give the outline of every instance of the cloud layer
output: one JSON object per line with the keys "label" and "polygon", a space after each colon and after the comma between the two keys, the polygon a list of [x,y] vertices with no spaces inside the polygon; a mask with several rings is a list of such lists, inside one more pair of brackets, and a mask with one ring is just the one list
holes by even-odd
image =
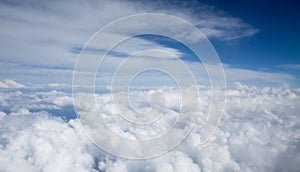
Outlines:
{"label": "cloud layer", "polygon": [[[226,110],[215,135],[207,144],[199,146],[203,121],[199,120],[197,125],[186,140],[179,145],[176,149],[158,158],[142,161],[129,160],[117,158],[101,151],[87,138],[75,117],[65,120],[61,118],[71,112],[67,110],[68,105],[72,104],[70,94],[59,91],[49,91],[31,92],[11,90],[10,92],[1,92],[0,135],[0,171],[15,171],[21,168],[24,171],[101,171],[218,171],[299,171],[300,140],[299,113],[300,94],[299,89],[291,89],[287,87],[276,88],[268,87],[259,88],[236,83],[235,88],[226,91]],[[122,127],[109,115],[115,113],[111,107],[113,102],[108,99],[109,94],[98,94],[97,99],[104,116],[107,115],[108,124],[115,126],[115,130],[124,134],[136,136],[134,128]],[[202,110],[204,114],[208,103],[211,94],[207,87],[200,87]],[[173,89],[164,89],[163,93],[168,97],[178,95]],[[133,97],[138,108],[143,108],[139,105],[148,105]],[[176,104],[169,103],[168,110],[176,109]],[[147,95],[148,91],[138,92],[143,95]],[[53,116],[53,109],[57,110]],[[191,114],[194,109],[190,109]]]}

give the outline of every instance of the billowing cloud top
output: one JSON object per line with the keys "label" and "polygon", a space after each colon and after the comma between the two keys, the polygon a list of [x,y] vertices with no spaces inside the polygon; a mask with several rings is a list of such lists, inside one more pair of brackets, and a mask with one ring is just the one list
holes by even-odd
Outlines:
{"label": "billowing cloud top", "polygon": [[[0,171],[14,171],[22,169],[22,171],[155,171],[180,171],[184,170],[193,171],[251,171],[255,170],[262,171],[298,171],[300,162],[299,135],[299,100],[300,91],[286,87],[276,88],[269,87],[259,88],[236,83],[236,88],[227,90],[226,111],[215,135],[210,142],[203,146],[199,146],[202,125],[204,121],[200,119],[188,138],[174,150],[158,158],[142,161],[119,159],[100,150],[87,138],[75,116],[69,115],[76,113],[69,109],[72,102],[70,94],[59,91],[45,91],[13,90],[9,92],[1,92],[0,133]],[[151,130],[142,132],[137,128],[122,125],[118,118],[114,118],[115,110],[109,93],[95,95],[99,104],[101,115],[114,131],[129,137],[148,137],[160,130]],[[168,103],[166,111],[171,120],[172,115],[176,115],[178,106],[174,97],[178,97],[174,88],[166,88],[159,91],[164,93]],[[133,104],[140,111],[147,110],[148,103],[138,95],[147,95],[156,90],[138,91],[131,96]],[[200,100],[202,114],[206,113],[211,94],[210,90],[205,87],[199,87],[201,95]],[[88,101],[82,104],[88,105]],[[193,107],[189,112],[193,113]],[[106,137],[104,132],[102,137]]]}

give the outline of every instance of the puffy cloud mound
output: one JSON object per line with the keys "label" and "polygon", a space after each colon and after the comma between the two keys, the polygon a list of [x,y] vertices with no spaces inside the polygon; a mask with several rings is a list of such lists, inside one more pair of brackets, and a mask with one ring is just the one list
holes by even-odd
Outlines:
{"label": "puffy cloud mound", "polygon": [[85,149],[85,145],[79,135],[74,131],[70,125],[66,123],[61,119],[44,115],[25,115],[21,116],[6,116],[2,118],[0,122],[1,128],[0,171],[69,171],[89,171],[93,168],[94,158]]}
{"label": "puffy cloud mound", "polygon": [[5,80],[1,82],[0,83],[0,88],[25,88],[26,86],[16,82],[12,80]]}
{"label": "puffy cloud mound", "polygon": [[[299,171],[300,155],[300,120],[299,116],[300,106],[300,90],[286,87],[280,88],[266,87],[262,88],[252,87],[236,83],[236,88],[227,90],[226,109],[217,131],[211,141],[204,145],[199,145],[202,126],[203,121],[199,120],[198,125],[191,133],[187,139],[174,150],[157,158],[140,161],[123,159],[112,156],[98,149],[85,135],[76,119],[64,120],[51,114],[51,109],[63,109],[55,112],[62,116],[68,115],[69,111],[62,110],[71,104],[71,94],[58,91],[28,93],[19,91],[1,92],[0,133],[0,171],[57,171],[178,171]],[[133,135],[134,128],[118,127],[118,120],[111,118],[110,114],[116,114],[108,94],[100,94],[96,96],[102,114],[117,132]],[[210,90],[200,87],[201,103],[205,107],[210,100]],[[177,108],[175,98],[167,99],[168,104],[167,113]],[[176,97],[176,91],[166,89],[161,91],[170,97]],[[144,110],[146,103],[141,103],[141,99],[136,99],[136,105]],[[147,91],[138,94],[147,95]]]}

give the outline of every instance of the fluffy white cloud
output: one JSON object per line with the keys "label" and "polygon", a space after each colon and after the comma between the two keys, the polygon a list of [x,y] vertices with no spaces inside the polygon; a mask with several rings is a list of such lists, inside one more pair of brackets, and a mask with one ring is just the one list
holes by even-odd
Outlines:
{"label": "fluffy white cloud", "polygon": [[22,88],[27,87],[25,85],[18,83],[12,80],[5,80],[1,82],[0,83],[0,88]]}
{"label": "fluffy white cloud", "polygon": [[84,143],[78,134],[73,130],[71,126],[60,119],[41,114],[35,114],[37,115],[13,116],[7,116],[2,118],[0,122],[1,124],[1,143],[0,170],[3,171],[49,171],[90,171],[93,167],[94,159],[90,154],[86,152]]}
{"label": "fluffy white cloud", "polygon": [[[203,120],[199,120],[196,128],[191,133],[189,137],[174,150],[160,157],[143,161],[129,160],[118,158],[105,153],[96,147],[83,133],[77,119],[65,120],[52,116],[47,110],[55,105],[56,108],[65,109],[71,96],[67,93],[56,91],[29,93],[19,91],[1,92],[0,133],[0,171],[15,171],[21,168],[24,171],[127,171],[236,171],[299,171],[299,141],[300,137],[299,114],[300,93],[299,89],[293,89],[286,87],[277,88],[267,87],[260,88],[236,83],[236,87],[226,91],[226,110],[215,135],[209,143],[199,146]],[[110,94],[99,94],[96,99],[100,104],[100,109],[103,115],[107,115],[107,122],[116,128],[116,132],[136,136],[134,128],[120,127],[116,120],[109,115],[115,113],[113,108],[109,108],[113,102],[107,98]],[[211,94],[207,87],[200,87],[201,96],[202,112],[205,113]],[[163,92],[169,99],[167,109],[177,109],[175,98],[178,93],[166,88]],[[136,93],[137,97],[133,96],[137,103],[137,108],[141,108],[148,100]],[[139,92],[140,95],[148,95],[147,91]],[[66,115],[62,109],[60,116]],[[194,109],[190,109],[191,114]]]}

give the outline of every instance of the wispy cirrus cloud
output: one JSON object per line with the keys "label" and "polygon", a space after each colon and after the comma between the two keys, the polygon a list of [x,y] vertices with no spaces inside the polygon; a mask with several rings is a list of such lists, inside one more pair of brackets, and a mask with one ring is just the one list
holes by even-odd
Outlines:
{"label": "wispy cirrus cloud", "polygon": [[[0,55],[2,79],[10,78],[16,80],[20,80],[24,83],[31,82],[41,82],[59,83],[64,82],[71,83],[73,69],[77,56],[84,44],[92,34],[105,25],[118,18],[134,14],[146,12],[159,12],[174,15],[185,19],[193,24],[203,31],[208,37],[226,41],[254,35],[259,31],[256,28],[236,17],[231,16],[225,12],[197,2],[192,2],[186,3],[182,2],[172,3],[164,1],[147,2],[141,1],[87,1],[83,2],[79,1],[49,1],[37,2],[33,1],[19,2],[0,2],[0,20],[2,24],[0,33],[1,37]],[[262,80],[268,82],[282,83],[294,79],[293,75],[282,73],[256,71],[236,67],[235,69],[228,64],[224,66],[226,75],[228,80]],[[126,45],[120,45],[115,53],[116,57],[111,60],[117,63],[111,62],[104,68],[109,69],[113,65],[120,63],[119,53],[125,55],[131,55],[137,50],[145,50],[151,48],[159,48],[167,50],[180,57],[185,53],[177,49],[166,46],[150,40],[140,37],[133,40]],[[98,50],[103,51],[107,50],[105,42],[100,40],[96,47],[91,47],[101,54]],[[298,69],[300,65],[294,64],[280,66],[283,68]],[[110,34],[105,41],[118,36]],[[177,32],[176,28],[172,28],[170,24],[171,31]],[[150,27],[146,25],[138,27]],[[195,70],[200,70],[200,68],[195,68]],[[105,75],[110,76],[107,72]]]}
{"label": "wispy cirrus cloud", "polygon": [[279,66],[278,67],[280,68],[292,70],[300,70],[300,64],[284,64]]}
{"label": "wispy cirrus cloud", "polygon": [[[228,40],[236,37],[249,36],[249,32],[254,32],[255,28],[244,22],[240,19],[232,17],[228,15],[220,13],[216,10],[213,10],[209,7],[202,4],[187,7],[173,6],[167,3],[159,8],[157,3],[151,3],[146,5],[142,3],[131,1],[84,1],[45,1],[41,2],[29,1],[23,2],[14,1],[10,2],[1,2],[0,5],[0,20],[2,24],[0,33],[1,37],[1,61],[21,63],[61,66],[73,66],[75,61],[75,56],[70,50],[77,45],[83,45],[93,33],[105,25],[117,18],[144,12],[160,12],[169,14],[184,18],[201,29],[210,37]],[[186,14],[187,8],[196,10],[201,9],[196,16],[190,12]]]}
{"label": "wispy cirrus cloud", "polygon": [[204,32],[206,36],[226,41],[234,40],[240,38],[252,36],[259,32],[259,29],[245,22],[241,19],[237,17],[234,17],[224,11],[223,11],[212,6],[210,6],[198,1],[180,1],[178,0],[172,1],[156,0],[158,1],[148,2],[143,0],[141,1],[137,0],[136,2],[141,2],[152,7],[152,8],[164,13],[173,15],[184,18],[189,21]]}

